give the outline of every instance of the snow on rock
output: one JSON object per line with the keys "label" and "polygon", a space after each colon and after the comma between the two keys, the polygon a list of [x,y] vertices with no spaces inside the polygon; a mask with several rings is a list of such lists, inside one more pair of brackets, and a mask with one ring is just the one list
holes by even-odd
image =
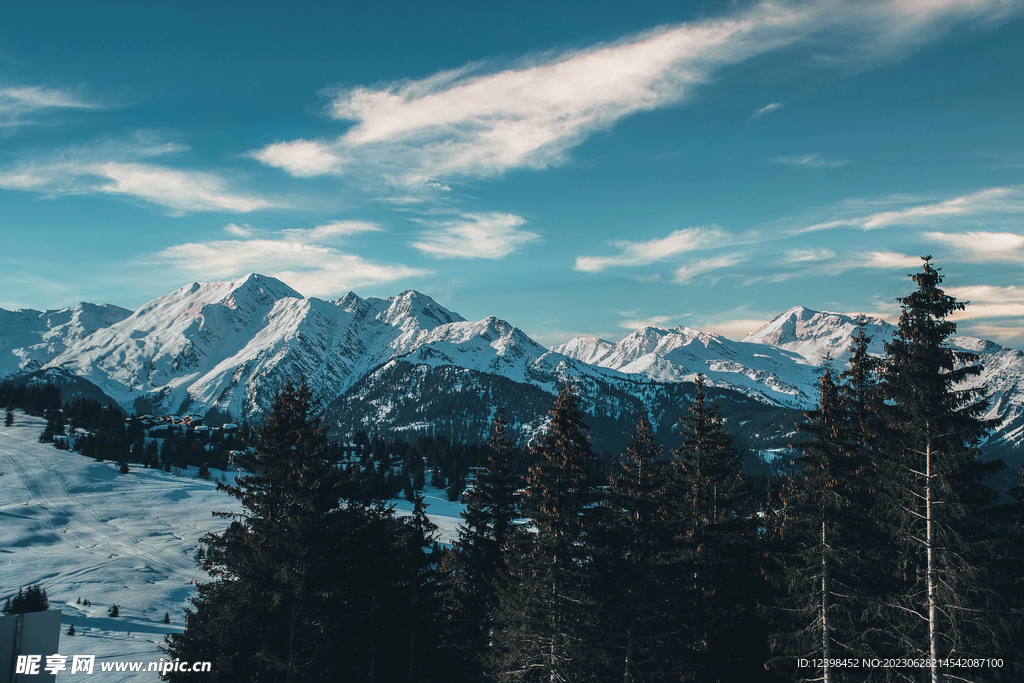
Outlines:
{"label": "snow on rock", "polygon": [[69,345],[128,317],[132,311],[108,304],[92,304],[83,302],[64,309],[41,311],[21,309],[12,312],[0,309],[0,378],[36,370],[64,351]]}

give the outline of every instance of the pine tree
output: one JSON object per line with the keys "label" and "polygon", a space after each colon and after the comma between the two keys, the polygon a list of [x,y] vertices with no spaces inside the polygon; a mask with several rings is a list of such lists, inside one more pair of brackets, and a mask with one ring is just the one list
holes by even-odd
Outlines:
{"label": "pine tree", "polygon": [[[763,662],[767,657],[767,627],[757,614],[757,604],[765,588],[758,564],[755,547],[754,503],[748,485],[742,473],[742,460],[724,431],[719,406],[707,402],[703,375],[698,374],[695,383],[695,394],[688,415],[681,420],[682,447],[673,452],[675,474],[681,494],[680,506],[686,530],[683,543],[692,567],[690,589],[696,592],[697,621],[703,628],[693,642],[693,665],[699,680],[753,680],[764,673]],[[747,647],[739,649],[734,646],[736,642],[748,643]]]}
{"label": "pine tree", "polygon": [[8,406],[6,409],[5,420],[5,426],[9,427],[14,425],[14,413],[12,407]]}
{"label": "pine tree", "polygon": [[485,468],[479,472],[473,486],[465,495],[466,508],[461,515],[465,522],[459,526],[459,535],[446,559],[446,571],[451,587],[454,610],[453,622],[457,625],[455,637],[461,651],[467,655],[464,665],[469,680],[479,680],[481,676],[479,665],[489,644],[499,586],[505,577],[504,553],[519,513],[516,495],[518,480],[513,471],[516,451],[503,410],[499,407],[492,422],[492,432],[485,445]]}
{"label": "pine tree", "polygon": [[130,470],[127,461],[121,461],[119,471],[122,474],[129,474]]}
{"label": "pine tree", "polygon": [[645,414],[641,416],[620,463],[613,468],[602,508],[604,514],[595,554],[600,564],[597,596],[602,616],[600,631],[610,670],[607,679],[631,683],[643,681],[677,681],[687,668],[684,654],[693,641],[693,633],[689,623],[694,612],[693,597],[684,580],[686,570],[680,544],[685,533],[679,509],[680,498],[677,484],[673,477],[671,461],[662,457],[662,447],[655,444],[652,428]]}
{"label": "pine tree", "polygon": [[169,612],[165,612],[165,615],[163,621],[165,623],[171,623],[170,621],[170,617]]}
{"label": "pine tree", "polygon": [[22,614],[49,610],[50,606],[46,592],[39,584],[31,585],[26,589],[19,589],[18,593],[12,598],[8,598],[3,608],[4,614]]}
{"label": "pine tree", "polygon": [[511,576],[506,588],[500,594],[494,639],[493,674],[500,680],[563,682],[584,680],[588,673],[603,669],[605,663],[594,649],[597,637],[593,621],[594,609],[590,595],[592,571],[588,546],[593,528],[593,506],[598,497],[585,465],[593,457],[578,396],[570,386],[562,385],[555,400],[546,434],[540,438],[534,452],[539,462],[530,468],[522,512],[531,519],[534,531],[516,533],[510,554]]}
{"label": "pine tree", "polygon": [[68,636],[72,636],[76,635],[76,631],[73,624],[74,623],[70,624],[67,633]]}
{"label": "pine tree", "polygon": [[108,610],[108,616],[113,617],[111,618],[116,618],[120,617],[119,608],[118,604],[112,604]]}
{"label": "pine tree", "polygon": [[812,435],[812,440],[797,445],[803,452],[793,463],[797,468],[783,495],[784,509],[781,531],[783,547],[778,577],[783,585],[781,631],[776,634],[776,646],[789,658],[796,656],[825,661],[815,679],[830,683],[837,679],[831,660],[870,654],[864,651],[862,618],[868,610],[868,598],[862,582],[871,572],[867,551],[874,539],[870,520],[871,496],[865,485],[866,451],[860,447],[862,417],[857,401],[846,402],[844,395],[860,396],[871,378],[861,377],[860,389],[836,386],[831,366],[827,361],[821,378],[818,409],[804,413],[809,421],[799,429]]}
{"label": "pine tree", "polygon": [[[210,550],[201,564],[214,581],[198,584],[198,597],[191,599],[196,610],[186,609],[186,631],[168,636],[165,651],[172,657],[191,660],[215,660],[221,663],[217,680],[255,679],[275,681],[333,680],[347,650],[333,647],[332,614],[344,606],[338,605],[337,572],[347,567],[345,539],[341,524],[349,515],[360,516],[359,506],[343,509],[339,502],[351,493],[346,487],[346,473],[324,458],[327,444],[309,387],[282,387],[262,429],[258,430],[255,454],[243,456],[241,464],[251,473],[237,478],[236,483],[217,485],[240,501],[245,513],[214,513],[233,520],[225,534],[208,534],[203,540]],[[172,672],[164,676],[170,681],[181,677]]]}
{"label": "pine tree", "polygon": [[[942,274],[930,264],[931,257],[925,257],[922,271],[911,276],[918,289],[899,299],[903,309],[893,341],[886,345],[882,387],[887,403],[888,447],[883,455],[881,480],[891,484],[884,490],[893,542],[898,550],[887,611],[889,650],[931,659],[989,651],[997,635],[985,610],[989,580],[985,569],[992,551],[983,527],[983,511],[992,505],[996,494],[982,483],[983,476],[1002,467],[1001,461],[981,464],[978,447],[994,423],[981,418],[989,406],[982,387],[964,388],[963,383],[981,372],[977,355],[952,349],[947,343],[957,327],[948,317],[966,306],[941,290]],[[932,683],[942,680],[942,673],[936,664],[929,669]]]}

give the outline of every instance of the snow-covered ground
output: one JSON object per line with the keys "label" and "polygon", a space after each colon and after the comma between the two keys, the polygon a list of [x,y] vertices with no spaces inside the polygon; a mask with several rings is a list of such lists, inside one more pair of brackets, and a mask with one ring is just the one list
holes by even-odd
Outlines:
{"label": "snow-covered ground", "polygon": [[[194,478],[195,468],[181,476],[135,466],[129,475],[121,475],[113,462],[99,463],[80,455],[37,442],[45,421],[15,410],[15,425],[0,430],[0,600],[22,588],[39,583],[46,589],[51,607],[63,610],[60,655],[96,655],[96,681],[107,683],[158,678],[155,673],[101,673],[98,663],[114,661],[157,661],[164,635],[183,629],[183,610],[195,590],[194,581],[206,578],[195,562],[200,539],[206,532],[224,530],[227,520],[211,516],[211,511],[239,510],[238,501],[216,490],[214,482]],[[439,526],[439,540],[447,542],[456,535],[463,505],[448,501],[443,490],[425,487],[429,517]],[[398,514],[409,514],[412,505],[404,500],[395,502]],[[110,604],[120,605],[120,618],[108,617]],[[56,680],[70,683],[77,679],[65,671]],[[65,635],[71,623],[76,628],[76,636]],[[77,604],[79,597],[93,603],[87,607]],[[162,622],[165,612],[170,614],[171,624]]]}

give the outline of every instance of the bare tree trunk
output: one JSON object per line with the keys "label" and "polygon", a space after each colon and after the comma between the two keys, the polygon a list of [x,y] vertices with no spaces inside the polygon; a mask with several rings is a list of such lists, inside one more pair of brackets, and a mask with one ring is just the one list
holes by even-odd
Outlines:
{"label": "bare tree trunk", "polygon": [[940,676],[937,665],[937,618],[935,586],[934,526],[932,492],[932,463],[931,440],[929,435],[926,444],[926,484],[925,488],[926,510],[926,517],[927,583],[929,614],[929,641],[931,677],[932,683],[940,683]]}
{"label": "bare tree trunk", "polygon": [[821,563],[822,567],[821,592],[822,653],[823,657],[823,683],[832,683],[832,675],[830,663],[831,653],[831,644],[830,629],[828,617],[829,603],[829,568],[826,543],[826,521],[822,518],[821,531]]}
{"label": "bare tree trunk", "polygon": [[624,674],[623,683],[633,683],[633,678],[631,672],[632,665],[633,635],[632,630],[630,630],[627,639]]}

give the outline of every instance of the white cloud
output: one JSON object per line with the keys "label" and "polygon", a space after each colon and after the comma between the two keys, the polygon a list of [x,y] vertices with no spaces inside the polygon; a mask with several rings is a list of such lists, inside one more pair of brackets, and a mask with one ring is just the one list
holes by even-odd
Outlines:
{"label": "white cloud", "polygon": [[254,230],[249,224],[239,225],[231,223],[224,227],[224,231],[233,236],[246,238],[254,236]]}
{"label": "white cloud", "polygon": [[817,153],[796,157],[777,157],[772,160],[776,163],[790,165],[794,165],[815,168],[834,168],[841,167],[849,163],[847,160],[826,160]]}
{"label": "white cloud", "polygon": [[340,171],[342,167],[340,158],[331,150],[330,145],[301,139],[289,142],[276,143],[251,153],[254,158],[268,165],[281,168],[295,177],[308,177]]}
{"label": "white cloud", "polygon": [[381,227],[373,223],[355,220],[336,221],[318,226],[311,229],[287,229],[280,232],[291,239],[306,242],[331,241],[343,237],[368,232],[377,232],[382,231]]}
{"label": "white cloud", "polygon": [[651,316],[644,318],[630,318],[620,322],[620,327],[624,329],[635,330],[644,327],[660,327],[665,323],[674,319],[674,316]]}
{"label": "white cloud", "polygon": [[107,141],[88,146],[73,147],[57,151],[43,158],[19,162],[0,169],[0,189],[33,191],[50,195],[75,194],[106,194],[130,196],[180,212],[203,211],[222,211],[245,213],[260,209],[284,206],[276,201],[232,191],[224,178],[214,173],[170,168],[166,166],[140,161],[186,150],[184,146],[173,143],[160,142],[145,134],[138,134],[128,141]]}
{"label": "white cloud", "polygon": [[949,317],[954,320],[968,320],[1001,317],[1019,317],[1024,318],[1024,287],[1013,286],[970,285],[972,286],[951,287],[945,289],[946,293],[954,297],[961,302],[969,302],[968,308]]}
{"label": "white cloud", "polygon": [[[562,163],[570,150],[597,131],[606,130],[626,117],[685,101],[695,87],[712,81],[725,67],[815,35],[818,62],[876,61],[892,58],[966,19],[1004,19],[1013,5],[1002,0],[978,1],[967,7],[953,3],[867,3],[856,0],[815,0],[807,2],[759,2],[719,18],[658,28],[611,43],[524,59],[508,69],[472,64],[424,78],[378,85],[334,89],[327,113],[336,119],[355,122],[344,134],[333,139],[281,141],[252,153],[257,159],[298,176],[332,173],[369,173],[377,179],[426,190],[428,180],[458,176],[493,176],[514,168],[542,168]],[[805,164],[833,165],[841,162],[810,158]],[[762,115],[782,105],[774,101],[754,114]]]}
{"label": "white cloud", "polygon": [[708,227],[693,227],[674,231],[665,237],[639,242],[631,242],[623,240],[612,242],[622,251],[618,256],[604,257],[578,256],[575,263],[575,270],[585,272],[600,272],[609,267],[647,265],[672,256],[692,251],[732,245],[736,243],[736,239],[716,225]]}
{"label": "white cloud", "polygon": [[753,330],[765,324],[768,317],[763,318],[745,318],[706,323],[699,329],[723,336],[729,339],[736,340],[742,339]]}
{"label": "white cloud", "polygon": [[703,260],[676,268],[672,282],[685,285],[689,284],[695,279],[721,269],[728,268],[747,260],[747,256],[740,254],[729,254]]}
{"label": "white cloud", "polygon": [[222,240],[174,245],[152,255],[150,261],[188,272],[193,277],[205,279],[229,279],[250,272],[262,272],[280,279],[309,296],[332,296],[357,287],[385,283],[430,273],[428,271],[399,264],[382,264],[369,261],[357,255],[342,252],[332,247],[285,238],[279,239],[258,238],[245,240]]}
{"label": "white cloud", "polygon": [[815,262],[829,260],[835,258],[836,254],[833,250],[825,248],[820,249],[808,248],[802,248],[800,249],[788,250],[783,261],[786,263],[796,263]]}
{"label": "white cloud", "polygon": [[411,244],[415,248],[439,258],[470,258],[501,259],[528,244],[541,241],[540,234],[516,229],[526,223],[525,219],[516,215],[497,212],[484,214],[465,214],[459,220],[434,224],[429,232],[425,232],[417,242]]}
{"label": "white cloud", "polygon": [[947,233],[925,232],[923,236],[946,244],[957,250],[958,256],[965,256],[967,261],[976,262],[1007,261],[1018,262],[1024,262],[1024,235],[1012,233],[977,232],[970,231],[963,233]]}
{"label": "white cloud", "polygon": [[835,265],[835,273],[848,269],[859,268],[896,269],[901,268],[919,268],[922,263],[920,257],[906,255],[890,251],[872,251],[851,254],[850,258],[841,263]]}
{"label": "white cloud", "polygon": [[69,109],[98,109],[99,105],[85,101],[69,90],[31,86],[11,87],[0,87],[0,127],[9,127],[29,123],[25,117],[40,110],[60,108]]}
{"label": "white cloud", "polygon": [[751,119],[755,120],[767,114],[777,110],[783,107],[785,103],[773,102],[757,110],[751,115]]}
{"label": "white cloud", "polygon": [[843,227],[851,227],[866,230],[885,228],[895,225],[914,225],[948,219],[960,219],[989,214],[1017,214],[1024,213],[1024,186],[1007,186],[986,189],[973,193],[935,202],[926,203],[903,209],[876,212],[865,215],[831,220],[817,223],[797,231],[801,233]]}

